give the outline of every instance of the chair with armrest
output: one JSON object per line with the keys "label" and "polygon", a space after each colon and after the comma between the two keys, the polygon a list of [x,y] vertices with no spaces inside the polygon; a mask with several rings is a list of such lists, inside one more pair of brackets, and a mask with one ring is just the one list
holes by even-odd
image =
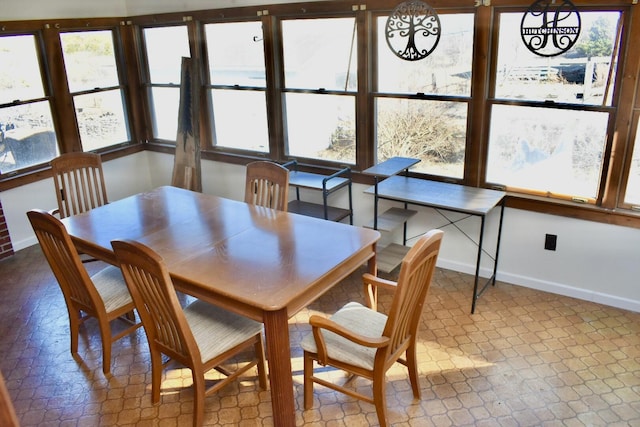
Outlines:
{"label": "chair with armrest", "polygon": [[[374,287],[392,290],[394,294],[388,316],[355,302],[348,303],[329,318],[316,315],[310,317],[312,332],[301,342],[304,353],[304,409],[310,409],[313,402],[313,383],[317,383],[361,400],[374,404],[381,427],[387,426],[385,390],[387,370],[397,361],[407,367],[414,396],[417,400],[420,396],[416,358],[416,336],[422,310],[434,271],[443,234],[442,230],[431,230],[421,237],[403,259],[397,283],[367,273],[362,276],[368,296],[375,295]],[[342,385],[330,382],[314,375],[314,361],[324,366],[329,365],[372,381],[373,397],[366,396]],[[369,297],[369,304],[374,305],[374,301]]]}
{"label": "chair with armrest", "polygon": [[[119,268],[110,265],[91,276],[84,267],[70,237],[61,221],[51,214],[43,210],[30,210],[27,214],[45,256],[56,278],[64,296],[69,315],[71,339],[71,353],[75,356],[78,352],[78,338],[80,325],[89,318],[94,317],[98,322],[102,341],[103,361],[103,373],[110,374],[112,343],[133,332],[143,324],[135,323],[134,304]],[[126,329],[112,335],[111,322],[117,319],[121,319],[129,323]]]}
{"label": "chair with armrest", "polygon": [[63,154],[51,160],[51,164],[58,205],[58,209],[51,213],[58,213],[61,218],[82,213],[108,203],[107,195],[100,155],[88,152],[74,152]]}
{"label": "chair with armrest", "polygon": [[[161,359],[163,354],[191,369],[195,391],[193,426],[202,426],[204,415],[204,397],[217,391],[256,365],[260,387],[265,390],[267,381],[262,335],[262,324],[252,320],[199,300],[182,309],[170,276],[160,256],[148,247],[138,242],[123,240],[114,240],[112,245],[145,328],[150,350],[152,367],[152,403],[159,402],[162,371],[164,366]],[[221,365],[230,358],[246,350],[253,345],[256,357],[231,372]],[[226,376],[208,388],[205,382],[205,374],[214,369]]]}
{"label": "chair with armrest", "polygon": [[276,163],[268,161],[258,161],[247,164],[246,169],[245,194],[245,202],[252,204],[287,212],[288,206],[289,172],[288,169]]}

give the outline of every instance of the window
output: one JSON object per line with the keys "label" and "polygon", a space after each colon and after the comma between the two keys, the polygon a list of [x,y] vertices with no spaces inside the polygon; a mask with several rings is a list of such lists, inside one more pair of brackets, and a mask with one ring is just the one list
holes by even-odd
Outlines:
{"label": "window", "polygon": [[381,162],[391,157],[398,156],[416,158],[422,160],[412,170],[417,172],[462,179],[464,171],[468,104],[470,100],[474,18],[474,14],[440,14],[441,30],[440,40],[432,53],[425,58],[417,61],[404,60],[395,55],[387,45],[385,30],[388,16],[377,16],[377,93],[375,98],[376,130],[376,162]]}
{"label": "window", "polygon": [[635,141],[629,172],[629,177],[627,183],[625,195],[624,199],[624,203],[636,207],[640,206],[640,123],[639,114],[635,114],[635,132],[630,135],[630,140]]}
{"label": "window", "polygon": [[130,135],[124,99],[124,87],[120,82],[114,46],[114,35],[112,30],[91,30],[93,31],[63,32],[60,37],[69,90],[72,96],[83,151],[92,151],[130,141]]}
{"label": "window", "polygon": [[286,153],[290,156],[333,161],[343,164],[355,164],[355,129],[357,81],[357,58],[356,23],[355,18],[320,18],[316,19],[283,20],[282,25],[283,55],[285,82],[284,108],[285,126],[287,141]]}
{"label": "window", "polygon": [[175,141],[177,136],[182,57],[190,57],[189,43],[187,27],[183,25],[179,26],[143,28],[144,51],[146,55],[147,68],[148,96],[150,100],[150,112],[154,138],[164,140]]}
{"label": "window", "polygon": [[228,148],[261,152],[269,152],[269,139],[267,119],[266,82],[262,23],[258,22],[217,23],[205,25],[209,70],[209,95],[212,118],[213,140],[215,146]]}
{"label": "window", "polygon": [[59,152],[50,103],[45,92],[35,35],[27,35],[0,36],[0,64],[12,64],[0,67],[0,175],[46,162],[57,156]]}
{"label": "window", "polygon": [[527,49],[519,34],[523,13],[500,13],[496,68],[494,74],[487,167],[487,181],[523,191],[594,203],[598,197],[607,143],[610,137],[608,131],[613,119],[614,111],[612,107],[616,76],[617,35],[622,16],[618,11],[581,11],[582,29],[574,46],[564,54],[550,57],[538,56]]}

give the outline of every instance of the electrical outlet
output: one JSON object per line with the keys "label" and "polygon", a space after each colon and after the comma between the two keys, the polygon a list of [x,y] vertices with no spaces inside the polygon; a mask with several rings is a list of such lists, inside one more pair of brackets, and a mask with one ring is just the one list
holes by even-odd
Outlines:
{"label": "electrical outlet", "polygon": [[545,242],[544,249],[547,250],[554,251],[556,250],[557,240],[557,235],[551,234],[546,234],[545,237]]}

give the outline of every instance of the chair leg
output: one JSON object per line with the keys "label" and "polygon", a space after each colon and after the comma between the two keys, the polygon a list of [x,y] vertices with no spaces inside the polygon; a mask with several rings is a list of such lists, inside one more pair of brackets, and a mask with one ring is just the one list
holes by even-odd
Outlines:
{"label": "chair leg", "polygon": [[373,397],[377,415],[380,427],[387,427],[387,419],[386,402],[385,385],[386,381],[384,373],[381,375],[376,375],[373,380]]}
{"label": "chair leg", "polygon": [[106,375],[110,374],[111,360],[112,337],[111,333],[111,329],[109,321],[105,320],[99,320],[101,336],[103,356],[103,373]]}
{"label": "chair leg", "polygon": [[406,352],[406,359],[410,382],[412,387],[413,395],[415,399],[420,399],[420,392],[419,379],[417,365],[416,349],[415,345],[411,345]]}
{"label": "chair leg", "polygon": [[69,315],[70,327],[70,349],[72,354],[75,355],[78,353],[79,327],[80,325],[80,311],[69,308],[68,311]]}
{"label": "chair leg", "polygon": [[204,372],[200,371],[196,373],[196,369],[192,368],[192,372],[194,392],[194,404],[193,427],[201,427],[203,423],[204,413],[205,382],[204,376]]}
{"label": "chair leg", "polygon": [[313,376],[313,360],[305,350],[304,355],[304,406],[305,410],[311,409],[313,405],[313,381],[311,377]]}
{"label": "chair leg", "polygon": [[260,387],[264,390],[267,389],[267,378],[265,360],[265,354],[263,342],[261,333],[258,338],[258,342],[254,345],[257,359],[257,366],[259,382]]}
{"label": "chair leg", "polygon": [[151,349],[152,375],[152,403],[155,404],[159,402],[160,398],[160,394],[162,374],[163,369],[162,356],[160,352],[153,349]]}

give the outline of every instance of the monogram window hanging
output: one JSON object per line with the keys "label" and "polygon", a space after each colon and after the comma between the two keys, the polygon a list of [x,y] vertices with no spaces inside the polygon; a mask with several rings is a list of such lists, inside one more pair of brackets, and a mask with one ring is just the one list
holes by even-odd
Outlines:
{"label": "monogram window hanging", "polygon": [[547,57],[556,56],[567,52],[576,42],[580,34],[581,26],[580,13],[570,0],[564,0],[556,5],[556,0],[539,0],[532,4],[523,16],[521,23],[521,37],[526,47],[532,52],[540,56]]}

